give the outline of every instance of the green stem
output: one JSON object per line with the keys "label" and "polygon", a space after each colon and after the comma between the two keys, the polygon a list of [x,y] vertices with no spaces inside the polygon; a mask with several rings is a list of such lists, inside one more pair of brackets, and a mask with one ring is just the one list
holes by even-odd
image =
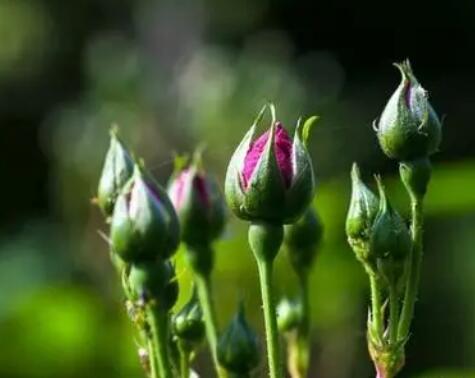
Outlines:
{"label": "green stem", "polygon": [[154,344],[151,337],[149,338],[148,339],[148,354],[150,373],[150,378],[159,378],[158,367],[158,362],[156,356],[154,345]]}
{"label": "green stem", "polygon": [[190,358],[190,354],[187,347],[185,346],[183,342],[179,341],[178,342],[178,346],[180,358],[180,374],[182,378],[189,378],[190,376],[190,363],[189,365]]}
{"label": "green stem", "polygon": [[300,293],[300,303],[302,311],[302,318],[298,328],[293,334],[288,335],[288,367],[289,373],[292,378],[303,378],[307,376],[309,364],[309,355],[310,347],[309,343],[310,337],[310,309],[308,287],[308,270],[303,269],[296,272],[299,279]]}
{"label": "green stem", "polygon": [[399,297],[397,291],[397,287],[394,285],[390,285],[389,288],[389,325],[388,323],[389,330],[389,341],[390,345],[394,345],[398,340],[398,328],[399,306]]}
{"label": "green stem", "polygon": [[[157,361],[152,364],[151,372],[152,370],[152,378],[172,378],[173,376],[170,360],[168,337],[168,315],[166,311],[154,305],[150,305],[147,311],[148,319],[148,323],[150,327],[151,341],[151,353],[155,356],[150,361]],[[156,368],[152,366],[156,364]]]}
{"label": "green stem", "polygon": [[266,335],[267,349],[269,369],[269,376],[272,378],[281,378],[283,377],[279,339],[276,317],[276,310],[272,286],[272,261],[257,259],[257,263],[260,282],[264,316]]}
{"label": "green stem", "polygon": [[369,275],[371,294],[371,301],[372,323],[373,327],[377,334],[379,339],[382,340],[383,336],[383,315],[381,310],[382,308],[381,291],[379,282],[377,278],[372,274]]}
{"label": "green stem", "polygon": [[210,280],[208,276],[195,272],[195,282],[200,303],[201,308],[202,308],[205,325],[206,334],[210,350],[213,360],[217,375],[220,377],[224,377],[224,373],[220,367],[217,358],[217,325],[216,318],[212,298]]}
{"label": "green stem", "polygon": [[411,196],[412,224],[411,231],[412,233],[413,247],[409,256],[407,278],[402,310],[398,328],[398,339],[404,339],[408,337],[410,325],[414,314],[414,309],[417,298],[420,274],[420,269],[422,260],[423,250],[422,230],[423,228],[423,198],[421,197]]}

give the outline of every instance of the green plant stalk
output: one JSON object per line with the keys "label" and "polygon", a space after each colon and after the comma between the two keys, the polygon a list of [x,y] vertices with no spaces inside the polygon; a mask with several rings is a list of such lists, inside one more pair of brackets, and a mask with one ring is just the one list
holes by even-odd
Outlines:
{"label": "green plant stalk", "polygon": [[370,274],[369,277],[370,282],[371,298],[371,313],[372,311],[371,318],[371,323],[378,336],[379,339],[382,340],[384,330],[383,329],[383,315],[381,310],[382,308],[381,292],[379,280],[374,274]]}
{"label": "green plant stalk", "polygon": [[302,319],[297,330],[296,330],[287,336],[288,364],[289,375],[293,378],[303,378],[307,376],[309,365],[309,356],[310,347],[309,343],[310,337],[310,306],[309,301],[308,270],[304,269],[297,272],[299,280],[300,296],[299,300],[302,307]]}
{"label": "green plant stalk", "polygon": [[276,309],[272,284],[272,273],[273,265],[272,261],[260,258],[256,258],[260,283],[264,317],[266,334],[266,339],[268,359],[269,369],[269,376],[272,378],[283,378],[283,370],[281,360],[281,356],[276,316]]}
{"label": "green plant stalk", "polygon": [[184,342],[183,342],[179,340],[177,342],[179,353],[180,363],[179,361],[180,367],[180,372],[181,378],[189,378],[190,376],[190,354],[187,347]]}
{"label": "green plant stalk", "polygon": [[151,348],[151,366],[152,378],[173,378],[173,374],[170,359],[168,337],[168,323],[169,321],[167,311],[158,307],[158,306],[152,304],[148,306],[147,313],[148,323],[150,328]]}
{"label": "green plant stalk", "polygon": [[408,336],[411,322],[414,315],[414,309],[417,298],[423,252],[423,242],[422,238],[423,224],[423,197],[411,196],[411,201],[412,223],[411,229],[413,244],[410,256],[409,255],[407,278],[405,291],[402,309],[398,327],[398,339],[406,339]]}
{"label": "green plant stalk", "polygon": [[389,321],[388,325],[389,329],[389,344],[394,345],[398,340],[398,331],[399,309],[399,298],[396,285],[389,285]]}
{"label": "green plant stalk", "polygon": [[224,372],[220,367],[217,357],[217,325],[211,292],[210,277],[195,271],[194,277],[198,295],[199,302],[203,312],[203,316],[205,324],[205,330],[210,350],[213,360],[217,375],[222,378],[226,376]]}
{"label": "green plant stalk", "polygon": [[158,366],[158,362],[156,356],[154,345],[153,340],[152,342],[152,337],[149,337],[147,342],[147,346],[149,363],[149,367],[150,371],[146,373],[150,373],[150,378],[159,378]]}

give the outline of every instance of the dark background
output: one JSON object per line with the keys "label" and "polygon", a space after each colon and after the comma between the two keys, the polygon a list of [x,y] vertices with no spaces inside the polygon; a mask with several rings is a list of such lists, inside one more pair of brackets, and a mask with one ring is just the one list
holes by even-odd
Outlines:
{"label": "dark background", "polygon": [[[123,0],[45,1],[0,1],[0,170],[2,174],[0,224],[0,377],[28,377],[139,376],[130,330],[121,312],[119,292],[107,258],[107,247],[95,231],[104,227],[99,213],[91,204],[107,143],[107,128],[116,121],[129,145],[143,157],[163,184],[170,173],[172,151],[191,151],[199,142],[206,142],[209,167],[222,179],[226,163],[254,116],[265,100],[274,100],[285,123],[291,127],[299,115],[319,114],[323,119],[313,134],[312,150],[321,187],[316,202],[328,230],[313,279],[315,338],[313,377],[365,377],[371,374],[363,341],[367,290],[364,276],[345,243],[342,224],[348,201],[350,162],[359,160],[368,178],[376,171],[384,174],[402,212],[407,215],[407,201],[394,176],[398,166],[381,154],[370,126],[399,82],[398,72],[390,64],[409,57],[438,114],[445,117],[442,149],[434,158],[435,173],[427,208],[426,247],[421,297],[408,350],[408,365],[401,377],[475,377],[475,307],[475,237],[475,160],[474,97],[475,3],[471,1],[434,2],[412,1],[385,2],[297,1],[127,1]],[[255,274],[242,223],[233,219],[220,247],[216,275],[222,322],[229,318],[239,295],[245,297],[250,309],[257,309]],[[280,287],[286,288],[286,261],[280,262]],[[261,329],[260,313],[250,310],[254,325]],[[247,287],[236,287],[244,273]]]}

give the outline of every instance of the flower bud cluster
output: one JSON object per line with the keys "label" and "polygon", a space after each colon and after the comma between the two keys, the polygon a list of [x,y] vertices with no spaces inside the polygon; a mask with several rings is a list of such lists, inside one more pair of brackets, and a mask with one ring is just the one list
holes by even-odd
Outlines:
{"label": "flower bud cluster", "polygon": [[411,238],[409,230],[398,212],[393,208],[389,202],[380,178],[376,178],[379,191],[379,199],[362,181],[358,167],[354,163],[352,171],[352,195],[346,222],[346,231],[349,243],[358,259],[369,273],[384,278],[388,284],[395,285],[403,274],[405,262],[410,253],[412,246]]}
{"label": "flower bud cluster", "polygon": [[108,150],[99,184],[97,201],[105,215],[109,217],[110,229],[111,257],[115,266],[122,270],[124,290],[132,302],[153,302],[165,309],[171,308],[176,301],[178,294],[178,289],[174,268],[169,259],[175,252],[179,242],[179,223],[172,204],[166,193],[141,164],[134,162],[126,148],[117,135],[117,130],[112,130],[111,135],[111,142]]}

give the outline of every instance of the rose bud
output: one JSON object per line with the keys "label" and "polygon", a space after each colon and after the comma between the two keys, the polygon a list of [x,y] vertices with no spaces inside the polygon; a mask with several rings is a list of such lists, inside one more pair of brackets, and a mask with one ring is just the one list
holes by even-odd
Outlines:
{"label": "rose bud", "polygon": [[256,120],[234,153],[228,166],[225,184],[225,194],[229,206],[237,216],[245,220],[265,222],[278,224],[289,223],[301,216],[313,198],[315,182],[311,159],[307,150],[306,144],[309,132],[317,117],[310,117],[301,128],[300,121],[297,126],[293,142],[281,123],[275,121],[275,110],[273,105],[269,105],[272,115],[272,120],[270,129],[254,141],[257,125],[262,118],[266,107],[261,111]]}
{"label": "rose bud", "polygon": [[105,215],[108,217],[112,214],[116,200],[124,186],[132,176],[134,164],[131,156],[118,137],[116,128],[112,128],[110,132],[110,145],[104,163],[102,173],[99,182],[97,198],[97,203]]}
{"label": "rose bud", "polygon": [[382,149],[388,157],[400,160],[411,160],[417,158],[426,157],[437,151],[441,141],[441,122],[428,100],[428,93],[419,83],[413,73],[409,61],[408,60],[395,66],[400,70],[402,77],[401,83],[389,100],[375,129]]}
{"label": "rose bud", "polygon": [[277,320],[278,326],[280,331],[284,333],[290,332],[295,330],[301,325],[303,318],[302,307],[300,303],[296,301],[292,301],[288,299],[282,299],[278,305],[277,310]]}
{"label": "rose bud", "polygon": [[217,355],[219,363],[228,371],[237,375],[247,376],[259,363],[259,345],[257,337],[253,330],[249,326],[245,318],[244,309],[243,305],[241,304],[237,313],[228,326],[223,332],[219,339],[217,349]]}
{"label": "rose bud", "polygon": [[354,162],[351,174],[352,188],[352,192],[349,209],[346,220],[346,232],[349,243],[355,253],[357,258],[364,264],[367,269],[374,265],[374,261],[369,246],[374,220],[378,211],[379,202],[376,196],[364,183],[361,178],[360,171],[357,164]]}
{"label": "rose bud", "polygon": [[197,153],[190,166],[183,169],[178,168],[176,173],[173,176],[169,185],[168,193],[173,204],[179,219],[181,228],[181,238],[186,244],[194,246],[203,246],[208,245],[218,237],[222,232],[224,227],[226,210],[224,200],[219,190],[216,180],[204,170],[201,161],[201,156]]}
{"label": "rose bud", "polygon": [[197,344],[203,339],[205,332],[203,316],[202,310],[197,295],[195,288],[191,297],[191,298],[177,314],[173,317],[174,334],[179,338],[184,341],[191,344]]}
{"label": "rose bud", "polygon": [[179,244],[179,228],[177,216],[171,203],[165,191],[147,174],[143,172],[141,168],[136,165],[133,176],[118,198],[114,210],[111,223],[111,240],[113,251],[119,255],[125,262],[134,262],[159,258],[167,258],[173,254]]}
{"label": "rose bud", "polygon": [[290,261],[296,271],[308,271],[312,266],[317,250],[318,245],[322,239],[323,233],[323,226],[317,214],[313,208],[309,207],[302,217],[297,222],[284,226],[284,244],[287,250]]}
{"label": "rose bud", "polygon": [[170,309],[176,302],[178,294],[177,280],[175,274],[175,269],[170,261],[155,260],[157,261],[152,261],[133,263],[128,276],[128,283],[134,300],[143,300],[147,302],[151,301],[165,309]]}
{"label": "rose bud", "polygon": [[410,233],[403,220],[397,211],[393,209],[388,200],[383,186],[380,179],[377,178],[380,200],[379,209],[375,219],[372,231],[370,243],[370,248],[372,252],[378,259],[378,267],[381,274],[385,277],[389,284],[395,284],[403,272],[404,262],[411,250],[412,244]]}

